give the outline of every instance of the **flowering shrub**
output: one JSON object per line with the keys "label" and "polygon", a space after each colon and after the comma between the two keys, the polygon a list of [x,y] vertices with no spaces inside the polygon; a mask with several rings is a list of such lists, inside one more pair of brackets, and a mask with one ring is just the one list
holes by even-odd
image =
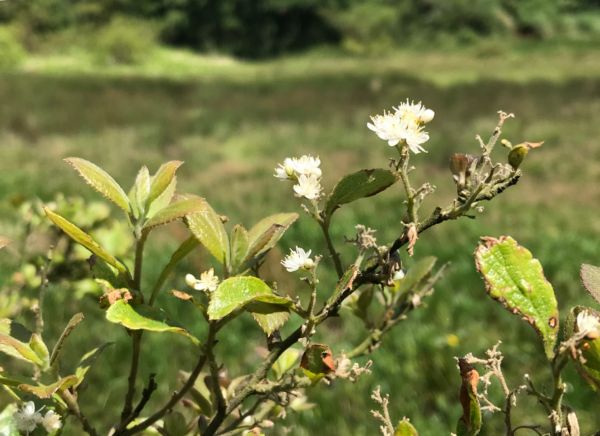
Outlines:
{"label": "flowering shrub", "polygon": [[[411,154],[427,153],[425,145],[429,138],[424,126],[434,119],[434,111],[409,100],[390,111],[373,117],[366,126],[389,145],[393,155],[387,168],[363,169],[343,177],[327,194],[322,184],[321,159],[310,155],[286,159],[275,168],[274,178],[290,183],[304,213],[320,227],[328,252],[313,254],[314,248],[296,246],[280,263],[306,285],[306,295],[292,296],[276,283],[265,281],[262,269],[266,256],[299,217],[297,212],[278,213],[264,218],[248,229],[218,214],[205,199],[193,194],[176,193],[179,161],[165,162],[154,175],[142,166],[128,194],[112,177],[95,164],[79,158],[66,159],[84,181],[122,211],[134,245],[131,253],[118,253],[82,229],[90,224],[52,204],[43,208],[45,216],[70,240],[90,252],[87,273],[103,290],[98,303],[108,322],[120,325],[131,340],[130,368],[119,416],[115,416],[110,431],[113,435],[133,435],[152,429],[170,435],[260,434],[279,423],[288,410],[301,411],[310,407],[305,389],[338,380],[353,381],[369,373],[372,361],[361,366],[352,359],[368,355],[380,346],[386,335],[431,295],[446,266],[436,267],[436,258],[426,257],[414,262],[412,267],[405,270],[402,260],[416,252],[418,239],[428,229],[443,222],[483,212],[483,204],[518,182],[522,172],[519,168],[529,151],[542,143],[500,141],[508,150],[505,162],[493,162],[491,154],[500,139],[504,122],[513,116],[499,111],[499,122],[486,143],[478,136],[479,154],[454,154],[449,161],[457,196],[448,204],[422,214],[422,201],[436,190],[430,183],[413,186]],[[11,408],[11,429],[27,433],[37,431],[56,432],[67,417],[72,417],[90,436],[106,432],[87,419],[79,390],[107,344],[96,344],[83,352],[79,364],[62,365],[62,346],[83,319],[83,313],[75,313],[57,342],[51,348],[44,340],[44,319],[39,302],[30,306],[37,322],[32,330],[5,318],[0,336],[0,350],[29,366],[18,374],[2,372],[0,380],[17,404]],[[512,244],[511,248],[530,281],[494,282],[499,279],[513,278],[514,267],[502,262],[504,242],[488,241],[478,253],[478,267],[487,279],[490,294],[527,319],[540,332],[548,358],[554,359],[558,316],[547,286]],[[337,210],[350,203],[373,196],[398,184],[404,195],[396,238],[383,244],[377,240],[375,230],[356,222],[356,233],[344,241],[353,247],[353,259],[343,259],[330,232]],[[151,374],[140,393],[139,367],[144,364],[144,336],[152,334],[176,334],[186,339],[197,357],[195,366],[185,373],[180,386],[154,411],[147,405],[161,381]],[[227,335],[230,323],[235,317],[250,315],[264,334],[267,352],[258,366],[249,374],[234,374],[223,365],[218,338]],[[184,279],[190,290],[171,290],[172,297],[196,310],[201,329],[175,323],[156,302],[179,262],[201,245],[213,260],[200,272],[189,272]],[[154,230],[175,221],[183,221],[189,232],[151,286],[143,286],[145,245]],[[325,339],[316,343],[315,333],[328,337],[323,321],[338,315],[341,310],[349,310],[367,329],[367,334],[354,348],[336,356]],[[479,431],[475,421],[481,397],[468,359],[462,360],[465,416],[462,422],[470,435]],[[597,330],[593,312],[577,313],[577,332],[591,339]],[[51,276],[54,258],[50,256],[40,268],[39,299]],[[333,289],[322,287],[319,280],[324,268],[333,268],[338,280]],[[384,423],[382,430],[391,434],[395,431],[385,410],[377,415]],[[378,392],[373,397],[386,409],[388,400]],[[549,403],[561,423],[565,414]],[[401,430],[414,431],[405,419],[400,424]],[[576,355],[582,338],[569,349]],[[204,331],[202,337],[191,331]]]}

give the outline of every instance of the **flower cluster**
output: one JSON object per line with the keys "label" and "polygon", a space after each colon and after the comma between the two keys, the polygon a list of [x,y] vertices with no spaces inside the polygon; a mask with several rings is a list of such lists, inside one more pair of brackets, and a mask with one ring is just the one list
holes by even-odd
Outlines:
{"label": "flower cluster", "polygon": [[219,281],[218,277],[214,273],[214,269],[212,268],[209,270],[204,272],[200,274],[200,279],[197,279],[193,274],[187,274],[185,277],[186,284],[196,290],[201,291],[213,292],[218,288]]}
{"label": "flower cluster", "polygon": [[315,200],[319,198],[322,190],[320,182],[320,178],[322,174],[320,167],[320,159],[309,155],[305,155],[298,158],[286,158],[283,163],[276,168],[274,176],[282,180],[291,180],[297,182],[293,187],[294,192],[297,197],[303,197],[310,200]]}
{"label": "flower cluster", "polygon": [[311,250],[306,251],[299,247],[295,249],[290,250],[290,254],[284,258],[281,262],[288,272],[292,272],[296,271],[300,269],[306,270],[310,270],[314,268],[315,264],[314,260],[310,258]]}
{"label": "flower cluster", "polygon": [[416,103],[407,101],[401,104],[397,107],[393,107],[393,112],[384,111],[383,115],[376,115],[371,117],[371,122],[367,124],[368,128],[374,132],[381,139],[387,141],[388,145],[395,146],[401,143],[406,144],[414,154],[427,151],[421,145],[429,140],[429,134],[424,131],[424,125],[432,120],[435,114],[434,111],[423,106],[420,102]]}
{"label": "flower cluster", "polygon": [[44,416],[35,408],[35,404],[31,401],[30,401],[23,404],[22,408],[16,411],[13,416],[15,424],[18,430],[27,434],[34,431],[39,423],[40,423],[49,434],[61,428],[61,420],[59,415],[52,410],[48,410]]}

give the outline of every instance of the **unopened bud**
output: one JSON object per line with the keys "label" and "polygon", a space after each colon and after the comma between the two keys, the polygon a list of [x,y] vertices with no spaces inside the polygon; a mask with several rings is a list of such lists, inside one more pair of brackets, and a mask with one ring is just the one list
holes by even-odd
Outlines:
{"label": "unopened bud", "polygon": [[433,110],[429,109],[428,109],[424,111],[420,119],[423,123],[428,123],[434,119],[435,113]]}

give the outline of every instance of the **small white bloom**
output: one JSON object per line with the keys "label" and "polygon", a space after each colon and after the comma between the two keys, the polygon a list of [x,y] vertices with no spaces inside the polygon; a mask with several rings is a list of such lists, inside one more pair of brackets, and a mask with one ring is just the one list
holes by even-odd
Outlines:
{"label": "small white bloom", "polygon": [[282,164],[278,164],[278,166],[275,170],[274,177],[284,180],[290,179],[294,180],[297,176],[297,158],[286,158]]}
{"label": "small white bloom", "polygon": [[298,246],[295,250],[290,250],[290,254],[284,258],[280,263],[285,267],[287,271],[292,272],[296,271],[300,269],[309,270],[314,267],[314,261],[310,258],[311,250],[306,251]]}
{"label": "small white bloom", "polygon": [[18,430],[28,433],[33,431],[42,418],[40,413],[36,411],[35,404],[31,401],[23,404],[22,408],[17,411],[13,416],[14,418],[15,424]]}
{"label": "small white bloom", "polygon": [[319,179],[313,175],[307,175],[301,174],[298,179],[298,184],[294,185],[293,188],[296,196],[306,198],[310,200],[315,200],[319,198],[321,193],[321,187]]}
{"label": "small white bloom", "polygon": [[302,175],[312,175],[316,177],[321,177],[322,173],[320,167],[320,158],[308,155],[304,155],[299,158],[286,158],[282,164],[279,164],[275,171],[274,177],[284,180],[296,180]]}
{"label": "small white bloom", "polygon": [[397,107],[395,108],[396,112],[402,120],[407,121],[412,121],[418,124],[424,124],[429,122],[433,119],[435,114],[434,111],[423,106],[421,102],[415,103],[408,100],[404,103],[402,103]]}
{"label": "small white bloom", "polygon": [[384,115],[376,115],[371,117],[372,123],[367,123],[367,127],[374,132],[379,138],[388,142],[388,145],[394,146],[404,139],[405,127],[397,114],[384,111]]}
{"label": "small white bloom", "polygon": [[212,292],[216,290],[218,286],[219,282],[218,277],[214,274],[214,270],[212,267],[210,270],[203,272],[200,276],[200,280],[191,274],[187,274],[185,278],[186,284],[196,290],[201,291],[205,291]]}
{"label": "small white bloom", "polygon": [[410,150],[415,154],[422,152],[427,152],[421,145],[429,140],[429,136],[428,133],[423,131],[421,127],[411,126],[413,127],[406,130],[404,139]]}
{"label": "small white bloom", "polygon": [[579,333],[590,338],[596,338],[600,336],[600,321],[598,317],[586,311],[581,311],[577,316],[576,321],[577,325],[577,329]]}
{"label": "small white bloom", "polygon": [[60,429],[62,425],[60,415],[56,414],[53,410],[48,410],[45,415],[41,420],[41,423],[46,430],[46,431],[50,433],[59,429]]}
{"label": "small white bloom", "polygon": [[400,269],[394,273],[393,278],[394,281],[401,280],[405,277],[405,273],[404,271]]}

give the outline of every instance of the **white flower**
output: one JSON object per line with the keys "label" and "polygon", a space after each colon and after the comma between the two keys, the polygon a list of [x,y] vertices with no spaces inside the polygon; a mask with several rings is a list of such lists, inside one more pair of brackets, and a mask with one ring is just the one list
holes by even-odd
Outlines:
{"label": "white flower", "polygon": [[401,280],[405,277],[405,272],[401,269],[394,273],[393,278],[394,281]]}
{"label": "white flower", "polygon": [[432,110],[424,107],[421,102],[415,103],[408,100],[394,108],[394,113],[384,111],[383,115],[376,115],[371,117],[371,123],[367,123],[368,128],[376,133],[379,138],[385,140],[391,146],[395,146],[403,141],[414,154],[427,151],[421,145],[429,140],[429,134],[423,130],[423,125],[433,119],[435,114]]}
{"label": "white flower", "polygon": [[434,111],[423,106],[421,102],[415,103],[408,100],[404,103],[402,103],[397,107],[395,109],[400,118],[406,121],[412,120],[414,122],[418,124],[425,124],[429,122],[433,119],[435,114]]}
{"label": "white flower", "polygon": [[296,180],[302,175],[312,175],[316,177],[321,177],[322,173],[320,167],[320,158],[308,155],[304,155],[299,158],[286,158],[282,164],[279,164],[275,171],[274,177],[284,180]]}
{"label": "white flower", "polygon": [[395,113],[385,112],[385,110],[383,115],[376,115],[371,117],[372,123],[367,123],[367,127],[374,132],[381,139],[387,141],[389,146],[394,146],[404,139],[405,131],[406,129],[399,116]]}
{"label": "white flower", "polygon": [[35,404],[31,401],[23,404],[22,408],[15,412],[13,416],[17,429],[26,433],[30,433],[35,429],[42,418],[40,413],[36,411]]}
{"label": "white flower", "polygon": [[43,418],[41,419],[41,423],[47,432],[51,433],[61,428],[61,424],[62,426],[60,415],[56,414],[53,410],[48,410]]}
{"label": "white flower", "polygon": [[212,267],[210,270],[203,272],[200,276],[200,280],[191,274],[187,274],[185,277],[186,284],[196,290],[201,291],[205,291],[212,292],[216,290],[218,286],[219,282],[218,277],[214,274],[214,270]]}
{"label": "white flower", "polygon": [[581,311],[577,316],[576,320],[578,332],[587,337],[591,339],[596,338],[600,336],[600,321],[598,317],[586,311]]}
{"label": "white flower", "polygon": [[287,271],[292,272],[296,271],[300,269],[309,270],[314,267],[314,261],[310,258],[311,250],[306,251],[298,246],[295,250],[290,250],[290,254],[284,258],[280,263],[285,267]]}
{"label": "white flower", "polygon": [[306,198],[310,200],[314,200],[318,199],[321,193],[321,187],[319,179],[314,175],[307,175],[301,174],[298,179],[298,184],[294,185],[293,188],[296,196]]}

